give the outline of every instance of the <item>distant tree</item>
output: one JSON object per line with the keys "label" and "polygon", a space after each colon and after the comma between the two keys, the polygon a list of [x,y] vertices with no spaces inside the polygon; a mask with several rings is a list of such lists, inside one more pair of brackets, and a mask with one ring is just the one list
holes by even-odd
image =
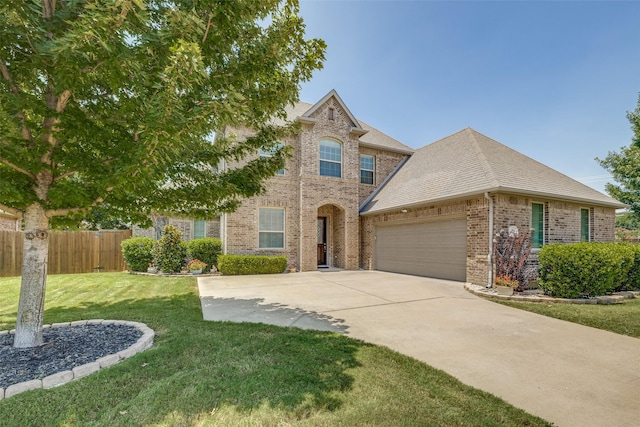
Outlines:
{"label": "distant tree", "polygon": [[[173,0],[163,1],[141,0],[5,0],[0,3],[0,209],[23,217],[25,235],[21,288],[14,347],[33,347],[42,343],[42,324],[50,219],[87,213],[96,206],[109,205],[110,213],[120,217],[143,216],[153,212],[167,212],[204,218],[237,208],[240,199],[264,192],[264,181],[283,167],[288,151],[277,144],[296,128],[291,124],[280,127],[273,125],[273,117],[285,118],[285,107],[298,100],[300,82],[308,80],[324,59],[325,42],[315,39],[305,40],[297,0]],[[212,144],[213,133],[228,126],[253,128],[256,135],[243,142],[217,137]],[[271,157],[250,156],[262,147],[273,152]],[[221,163],[243,165],[217,173],[217,168]]]}
{"label": "distant tree", "polygon": [[616,215],[616,220],[615,224],[616,228],[622,228],[628,230],[640,230],[640,222],[637,216],[629,212],[625,212]]}
{"label": "distant tree", "polygon": [[622,147],[620,152],[609,152],[605,160],[597,159],[602,166],[611,173],[614,179],[618,184],[607,183],[605,189],[609,195],[623,203],[630,205],[630,211],[637,220],[640,220],[640,96],[635,110],[627,113],[627,117],[630,122],[633,131],[632,142],[628,147]]}

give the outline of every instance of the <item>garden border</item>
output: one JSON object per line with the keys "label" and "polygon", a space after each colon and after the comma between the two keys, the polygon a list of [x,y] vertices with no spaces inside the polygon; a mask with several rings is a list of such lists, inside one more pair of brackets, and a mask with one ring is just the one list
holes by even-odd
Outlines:
{"label": "garden border", "polygon": [[630,291],[620,292],[609,295],[591,298],[580,298],[576,299],[556,298],[541,294],[522,294],[516,293],[510,296],[506,295],[498,295],[495,289],[469,283],[465,283],[464,287],[469,292],[475,295],[491,299],[495,299],[505,301],[518,301],[523,302],[546,303],[575,304],[602,304],[616,304],[628,299],[640,298],[640,291]]}
{"label": "garden border", "polygon": [[[117,320],[92,319],[90,320],[84,320],[43,325],[43,329],[50,328],[57,328],[71,326],[97,325],[101,324],[108,325],[124,325],[134,327],[143,333],[136,343],[125,349],[113,354],[107,355],[87,364],[81,365],[69,370],[58,372],[41,379],[35,379],[10,385],[5,389],[0,388],[0,400],[11,397],[17,394],[27,391],[37,389],[47,389],[59,386],[81,378],[118,363],[123,360],[131,357],[138,353],[150,348],[153,344],[153,340],[155,335],[154,331],[145,324],[140,322]],[[0,335],[15,333],[15,329],[0,331]]]}

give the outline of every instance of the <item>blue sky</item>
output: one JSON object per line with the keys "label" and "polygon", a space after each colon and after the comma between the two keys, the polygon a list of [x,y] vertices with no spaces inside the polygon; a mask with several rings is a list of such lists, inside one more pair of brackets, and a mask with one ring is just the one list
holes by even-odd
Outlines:
{"label": "blue sky", "polygon": [[469,1],[381,0],[300,0],[301,14],[307,26],[306,36],[324,38],[328,46],[324,68],[302,87],[301,100],[313,103],[335,88],[355,116],[411,147],[419,148],[469,126],[478,131],[600,191],[610,178],[594,159],[630,144],[632,133],[625,113],[635,109],[640,91],[640,1],[621,2],[615,1]]}

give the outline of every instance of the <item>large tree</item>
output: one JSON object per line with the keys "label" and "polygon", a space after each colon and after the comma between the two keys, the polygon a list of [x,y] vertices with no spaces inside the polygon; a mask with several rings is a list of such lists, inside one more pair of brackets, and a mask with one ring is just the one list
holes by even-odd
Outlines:
{"label": "large tree", "polygon": [[607,183],[605,188],[608,194],[621,202],[629,205],[631,213],[640,221],[640,96],[635,110],[627,113],[627,117],[631,124],[631,128],[633,132],[632,141],[628,147],[622,147],[620,152],[609,152],[607,156],[604,160],[597,159],[602,166],[611,173],[617,184]]}
{"label": "large tree", "polygon": [[[300,82],[310,79],[313,70],[321,68],[325,48],[324,41],[304,38],[304,26],[295,0],[5,0],[0,3],[0,209],[22,216],[25,236],[20,297],[14,347],[32,347],[42,343],[42,323],[46,278],[48,232],[52,218],[86,213],[96,206],[104,206],[127,217],[161,211],[207,218],[219,212],[234,210],[240,199],[264,191],[263,182],[283,166],[287,151],[276,143],[293,130],[294,125],[274,126],[273,117],[284,118],[284,108],[298,99]],[[212,136],[226,126],[254,128],[255,136],[241,142]],[[273,148],[273,157],[251,156],[260,148]]]}

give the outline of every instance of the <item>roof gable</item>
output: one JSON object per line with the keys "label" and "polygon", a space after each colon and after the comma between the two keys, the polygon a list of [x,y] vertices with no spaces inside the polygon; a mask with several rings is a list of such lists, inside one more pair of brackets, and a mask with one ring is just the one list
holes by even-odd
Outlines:
{"label": "roof gable", "polygon": [[308,118],[312,118],[315,112],[319,109],[332,98],[334,98],[336,102],[343,111],[351,123],[351,126],[357,130],[363,130],[363,128],[355,117],[347,107],[334,88],[332,90],[303,114],[302,117]]}
{"label": "roof gable", "polygon": [[470,128],[468,128],[417,150],[401,169],[361,208],[361,213],[371,213],[491,192],[507,192],[615,207],[624,207],[624,205],[609,197]]}

